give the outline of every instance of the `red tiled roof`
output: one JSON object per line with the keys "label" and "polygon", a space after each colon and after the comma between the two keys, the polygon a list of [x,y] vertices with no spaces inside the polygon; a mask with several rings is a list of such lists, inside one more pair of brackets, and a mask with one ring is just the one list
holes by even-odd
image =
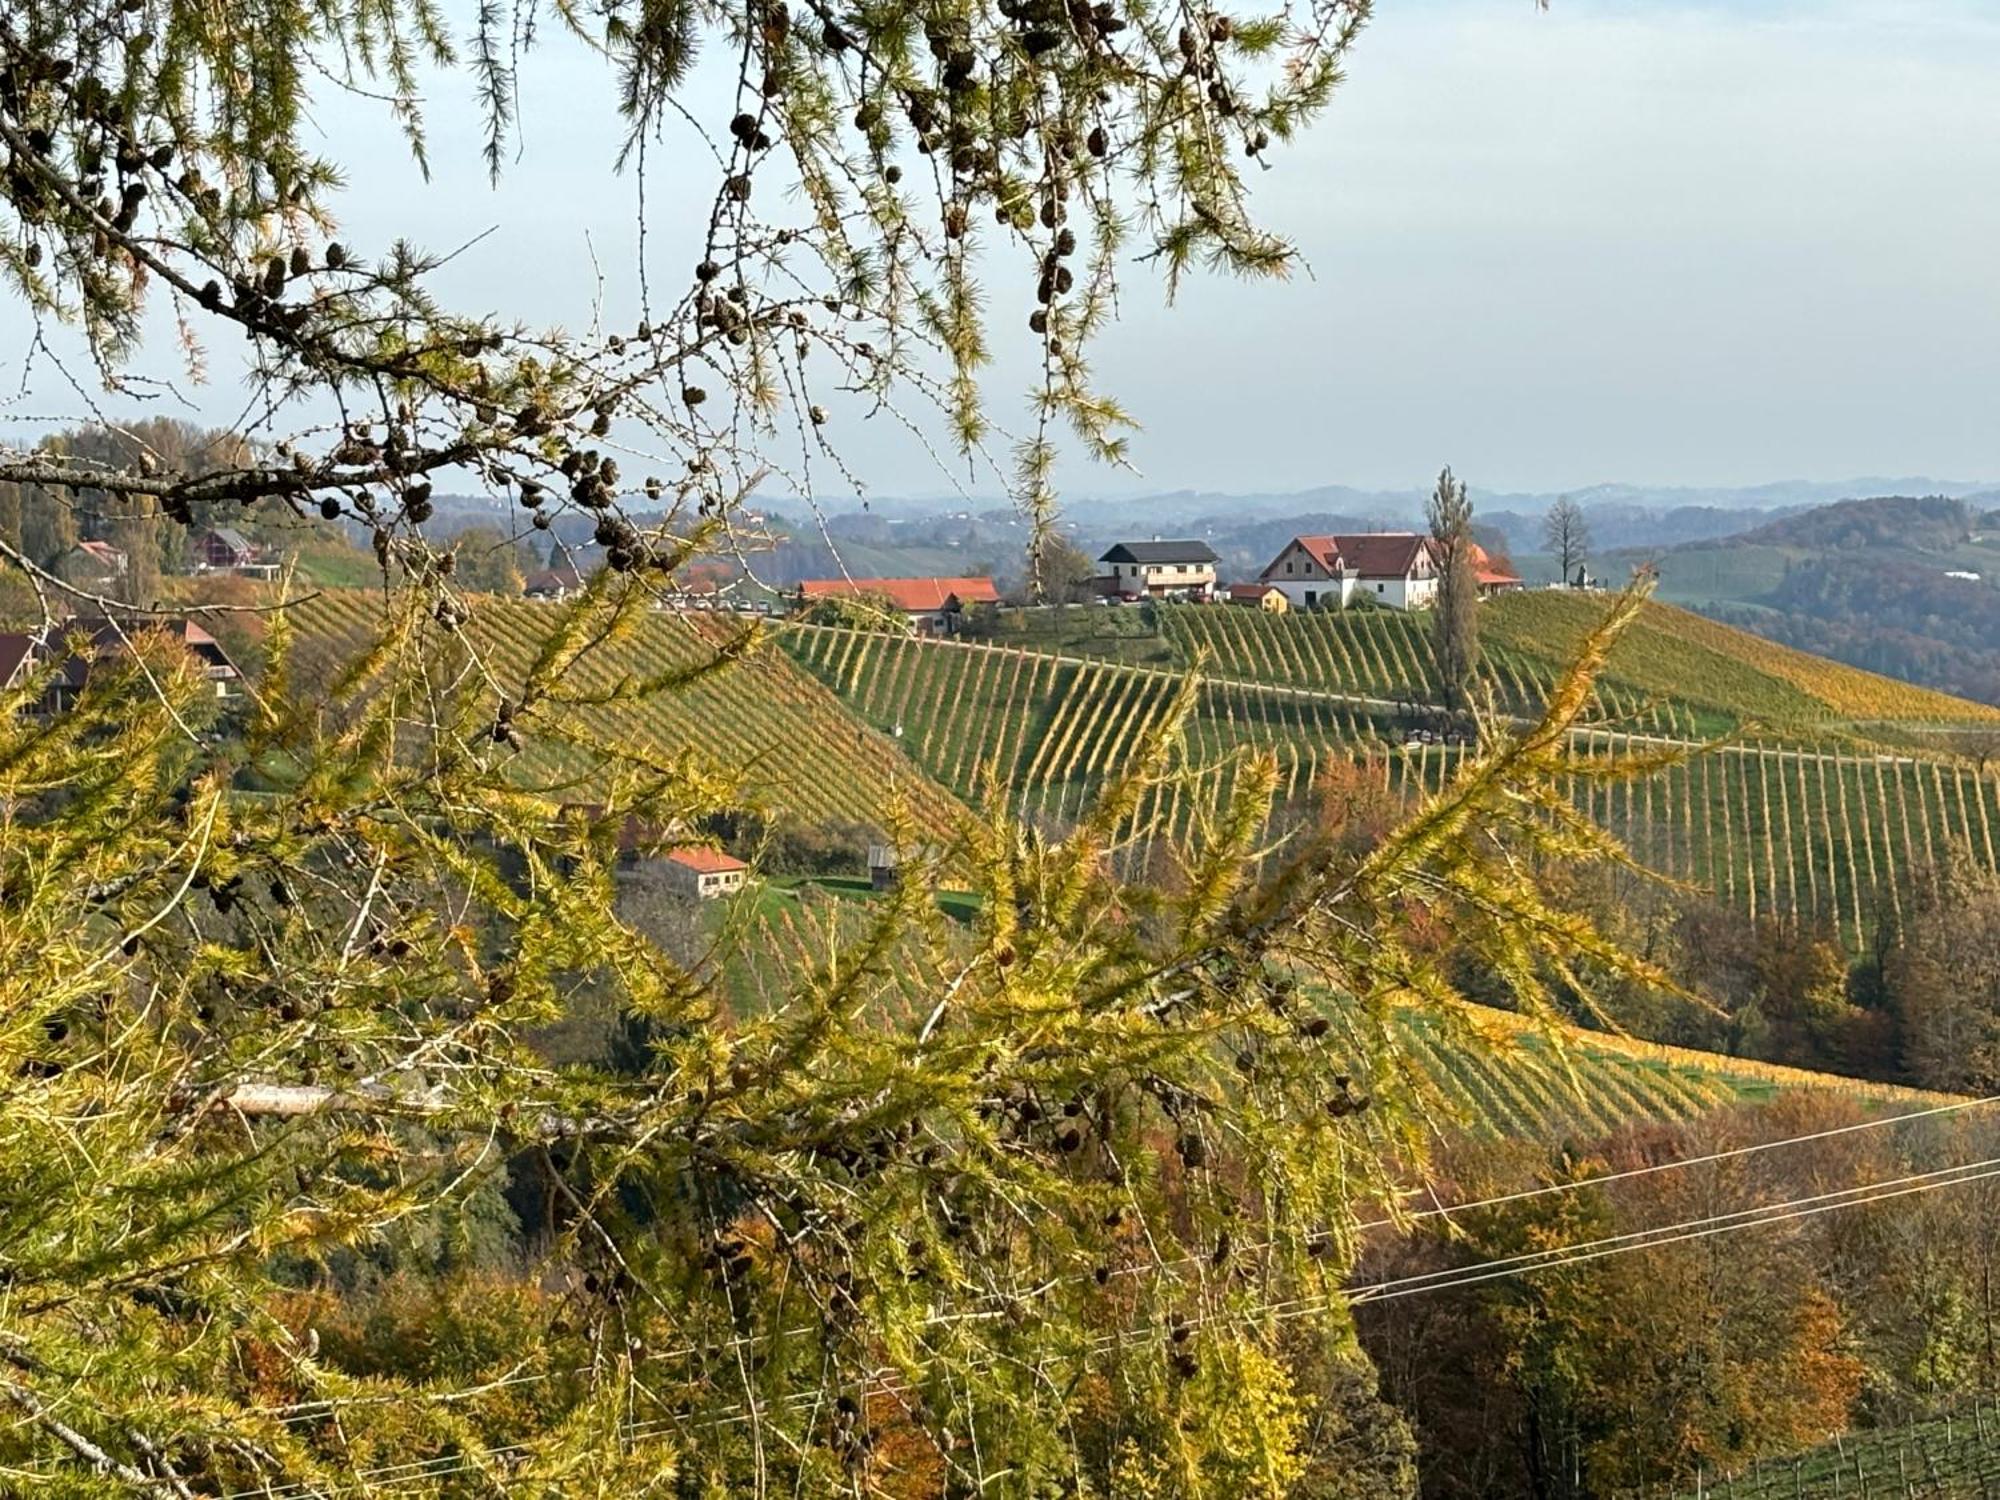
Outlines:
{"label": "red tiled roof", "polygon": [[1470,546],[1470,559],[1477,583],[1482,586],[1497,586],[1521,583],[1521,578],[1511,571],[1498,565],[1484,548],[1475,543]]}
{"label": "red tiled roof", "polygon": [[1409,575],[1419,556],[1431,546],[1428,535],[1414,532],[1383,532],[1355,534],[1298,536],[1293,543],[1306,550],[1324,571],[1335,573],[1342,567],[1365,578],[1401,578]]}
{"label": "red tiled roof", "polygon": [[808,601],[827,598],[880,595],[888,598],[897,608],[910,613],[941,611],[953,597],[962,605],[999,602],[999,593],[990,577],[944,577],[939,578],[878,578],[806,580],[799,585],[801,599]]}
{"label": "red tiled roof", "polygon": [[111,562],[124,558],[124,553],[110,543],[99,540],[85,540],[77,543],[78,549],[93,557],[106,562]]}
{"label": "red tiled roof", "polygon": [[1260,599],[1277,588],[1276,584],[1267,582],[1234,583],[1228,587],[1229,597],[1240,599]]}
{"label": "red tiled roof", "polygon": [[671,861],[699,874],[713,874],[747,870],[749,866],[744,862],[717,850],[703,846],[691,846],[674,850],[666,856]]}

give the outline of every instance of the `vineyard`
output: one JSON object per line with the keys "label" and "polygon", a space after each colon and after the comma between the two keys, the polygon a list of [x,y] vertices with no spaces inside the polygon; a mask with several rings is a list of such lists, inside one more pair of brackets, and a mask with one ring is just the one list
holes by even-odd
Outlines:
{"label": "vineyard", "polygon": [[[858,721],[835,697],[776,650],[765,649],[679,689],[580,709],[591,733],[663,759],[686,755],[710,767],[744,774],[750,802],[813,822],[847,821],[880,827],[893,803],[903,805],[924,829],[948,830],[962,808],[910,763],[893,741]],[[601,694],[711,661],[737,627],[727,619],[649,612],[629,636],[586,654],[563,680],[566,693]],[[461,635],[504,691],[519,686],[531,667],[559,606],[534,601],[482,599]],[[338,589],[294,607],[300,675],[306,679],[353,655],[379,628],[380,599],[364,591]],[[590,749],[535,735],[529,722],[520,766],[524,777],[585,802],[596,800],[600,760]]]}
{"label": "vineyard", "polygon": [[1748,1060],[1630,1040],[1606,1034],[1571,1030],[1564,1039],[1564,1058],[1558,1058],[1538,1025],[1511,1013],[1480,1008],[1467,1012],[1484,1045],[1467,1047],[1441,1018],[1412,1007],[1400,1012],[1393,1027],[1418,1082],[1430,1084],[1448,1117],[1439,1123],[1477,1135],[1524,1140],[1607,1133],[1634,1122],[1689,1120],[1731,1104],[1763,1102],[1786,1088],[1831,1089],[1878,1104],[1894,1103],[1901,1108],[1936,1102],[1931,1096]]}
{"label": "vineyard", "polygon": [[[1571,1028],[1558,1058],[1543,1027],[1513,1013],[1467,1006],[1452,1018],[1408,1005],[1393,1014],[1391,1068],[1417,1094],[1440,1131],[1492,1138],[1532,1140],[1607,1134],[1635,1122],[1684,1122],[1732,1105],[1764,1102],[1785,1089],[1834,1090],[1874,1107],[1909,1109],[1937,1103],[1935,1095]],[[761,938],[739,949],[722,984],[740,1008],[759,1011],[782,997],[774,977],[827,960],[840,944],[856,942],[866,924],[866,905],[809,889],[764,896],[755,915]],[[890,967],[904,1020],[923,1018],[950,979],[914,950]],[[1339,1001],[1325,1007],[1336,1028],[1328,1045],[1359,1073],[1363,1044],[1350,1034]]]}
{"label": "vineyard", "polygon": [[[1870,726],[2000,725],[2000,711],[1785,648],[1676,608],[1651,603],[1617,645],[1599,683],[1600,713],[1617,718],[1665,705],[1704,735],[1754,724],[1792,733]],[[1231,608],[1180,606],[1160,609],[1161,628],[1189,664],[1204,654],[1217,676],[1392,700],[1437,699],[1427,616],[1379,610],[1323,611],[1277,616]],[[1549,683],[1605,608],[1602,597],[1556,591],[1524,591],[1482,605],[1482,686],[1506,712],[1532,712]]]}
{"label": "vineyard", "polygon": [[[1578,796],[1593,816],[1627,841],[1644,864],[1701,887],[1754,916],[1804,912],[1855,942],[1873,925],[1879,902],[1896,903],[1901,878],[1956,851],[1989,868],[1999,865],[2000,787],[1965,762],[1859,749],[1847,739],[1791,743],[1756,739],[1726,744],[1653,774],[1612,782],[1579,782]],[[1013,811],[1060,822],[1074,816],[1160,719],[1180,681],[1177,672],[995,647],[802,628],[785,637],[794,658],[956,796],[978,802],[1002,787]],[[1280,814],[1302,814],[1316,779],[1330,764],[1364,758],[1389,787],[1409,795],[1442,787],[1464,751],[1451,745],[1411,739],[1393,710],[1340,695],[1235,679],[1205,681],[1186,741],[1195,784],[1161,788],[1145,811],[1160,833],[1181,832],[1231,786],[1240,749],[1265,748],[1278,758]],[[1701,727],[1675,706],[1656,702],[1612,727],[1580,730],[1577,750],[1591,757],[1617,758],[1697,736]],[[1251,611],[1192,607],[1174,615],[1226,621],[1239,651],[1272,621]]]}
{"label": "vineyard", "polygon": [[1746,1474],[1706,1482],[1682,1492],[1681,1500],[1914,1500],[2000,1500],[2000,1406],[1977,1398],[1968,1408],[1904,1426],[1850,1434],[1797,1457],[1762,1463]]}

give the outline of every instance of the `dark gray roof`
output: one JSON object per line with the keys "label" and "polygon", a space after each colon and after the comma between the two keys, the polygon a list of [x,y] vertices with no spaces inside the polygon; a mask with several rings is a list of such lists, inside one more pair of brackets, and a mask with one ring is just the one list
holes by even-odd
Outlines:
{"label": "dark gray roof", "polygon": [[1189,563],[1212,563],[1219,560],[1218,554],[1203,541],[1186,539],[1164,541],[1122,542],[1113,546],[1099,558],[1100,562],[1134,564]]}
{"label": "dark gray roof", "polygon": [[229,527],[220,526],[211,528],[214,536],[233,552],[246,553],[254,550],[245,536],[240,531]]}

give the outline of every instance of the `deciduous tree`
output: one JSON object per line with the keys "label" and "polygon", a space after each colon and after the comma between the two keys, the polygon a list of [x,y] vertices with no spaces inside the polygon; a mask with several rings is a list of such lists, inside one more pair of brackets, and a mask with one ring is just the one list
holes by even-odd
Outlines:
{"label": "deciduous tree", "polygon": [[1567,587],[1578,583],[1590,546],[1589,526],[1583,510],[1571,497],[1564,495],[1553,501],[1543,519],[1542,535],[1545,548],[1556,560],[1561,581]]}

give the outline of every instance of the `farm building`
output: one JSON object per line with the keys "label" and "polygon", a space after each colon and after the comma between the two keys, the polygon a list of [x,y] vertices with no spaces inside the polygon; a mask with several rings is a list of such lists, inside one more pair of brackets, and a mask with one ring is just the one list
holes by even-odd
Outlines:
{"label": "farm building", "polygon": [[155,632],[179,641],[196,661],[201,672],[214,686],[216,697],[230,697],[241,678],[241,673],[216,638],[202,627],[184,618],[138,620],[121,623],[106,619],[81,619],[72,623],[71,630],[88,636],[95,651],[108,656],[123,651],[129,638],[147,632]]}
{"label": "farm building", "polygon": [[1283,590],[1269,582],[1230,584],[1227,593],[1228,602],[1235,605],[1257,609],[1267,613],[1284,614],[1290,611],[1291,601]]}
{"label": "farm building", "polygon": [[[31,673],[43,667],[58,653],[38,637],[23,633],[0,634],[0,692],[20,686]],[[63,711],[73,703],[83,684],[86,665],[81,659],[64,654],[60,671],[44,685],[37,699],[26,706],[30,716],[40,717]]]}
{"label": "farm building", "polygon": [[944,852],[939,846],[902,847],[888,842],[869,845],[867,860],[871,886],[876,891],[886,891],[895,888],[903,878],[903,870],[913,866],[934,868]]}
{"label": "farm building", "polygon": [[1261,573],[1259,581],[1279,588],[1296,608],[1344,608],[1364,598],[1378,605],[1401,610],[1424,608],[1434,601],[1437,589],[1437,561],[1430,537],[1413,532],[1296,536]]}
{"label": "farm building", "polygon": [[85,540],[77,543],[56,559],[55,570],[67,581],[80,587],[101,588],[115,584],[125,576],[128,566],[128,554],[111,543],[99,540]]}
{"label": "farm building", "polygon": [[798,585],[798,606],[802,609],[822,600],[881,598],[905,614],[919,634],[952,634],[964,609],[975,604],[997,604],[1000,598],[991,577],[960,577],[956,578],[876,578],[805,580]]}
{"label": "farm building", "polygon": [[[185,619],[147,620],[122,624],[103,618],[73,620],[61,627],[53,642],[22,634],[0,635],[0,689],[17,685],[28,672],[60,657],[61,669],[31,710],[38,715],[59,712],[71,706],[87,681],[91,655],[108,656],[123,652],[134,635],[155,632],[180,641],[197,663],[202,675],[214,685],[216,697],[230,697],[242,675],[217,640],[201,627]],[[90,648],[81,654],[68,649],[65,643],[81,636]]]}
{"label": "farm building", "polygon": [[196,569],[202,571],[233,571],[258,565],[261,560],[261,549],[245,537],[241,532],[229,527],[213,527],[203,531],[193,542],[191,556]]}
{"label": "farm building", "polygon": [[720,851],[699,846],[674,849],[660,863],[667,885],[679,894],[702,900],[718,898],[741,890],[746,880],[749,868],[746,863]]}
{"label": "farm building", "polygon": [[[1281,590],[1293,606],[1305,608],[1347,607],[1361,600],[1402,611],[1423,608],[1435,602],[1441,574],[1437,546],[1428,535],[1412,532],[1377,533],[1295,537],[1260,575],[1259,583]],[[1475,543],[1470,552],[1479,593],[1484,597],[1521,588],[1522,580]]]}
{"label": "farm building", "polygon": [[1152,598],[1207,599],[1216,588],[1218,555],[1204,542],[1197,540],[1155,540],[1120,542],[1101,555],[1095,583],[1099,592],[1107,597],[1126,599]]}
{"label": "farm building", "polygon": [[536,572],[524,580],[523,593],[525,598],[561,600],[581,590],[585,583],[585,578],[575,566],[565,565]]}
{"label": "farm building", "polygon": [[1473,543],[1471,547],[1471,561],[1479,592],[1482,598],[1523,588],[1523,580],[1503,561],[1492,557],[1483,547]]}

